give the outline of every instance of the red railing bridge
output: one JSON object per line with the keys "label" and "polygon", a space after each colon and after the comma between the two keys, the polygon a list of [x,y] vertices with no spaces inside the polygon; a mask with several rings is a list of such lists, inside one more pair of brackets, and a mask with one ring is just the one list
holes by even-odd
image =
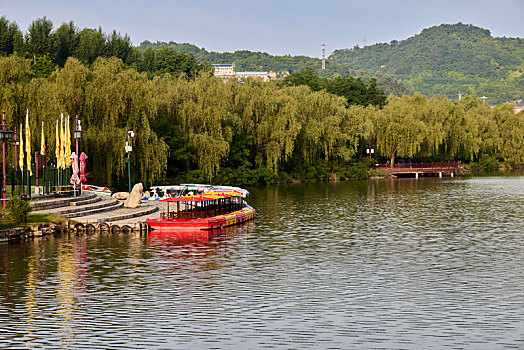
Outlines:
{"label": "red railing bridge", "polygon": [[389,164],[379,164],[374,167],[375,170],[380,170],[389,172],[394,175],[401,174],[414,174],[417,179],[419,174],[438,174],[441,178],[442,174],[449,174],[452,176],[462,170],[461,161],[455,161],[451,162],[438,162],[416,163],[398,163],[393,165]]}

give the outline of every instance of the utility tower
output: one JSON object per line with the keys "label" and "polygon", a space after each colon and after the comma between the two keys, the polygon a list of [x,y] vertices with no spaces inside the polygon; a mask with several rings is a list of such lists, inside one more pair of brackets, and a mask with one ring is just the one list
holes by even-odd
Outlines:
{"label": "utility tower", "polygon": [[321,45],[322,55],[322,70],[325,70],[325,44],[323,41]]}
{"label": "utility tower", "polygon": [[460,90],[459,91],[458,95],[457,93],[458,97],[458,101],[461,101],[461,98],[462,94]]}
{"label": "utility tower", "polygon": [[486,98],[486,96],[482,96],[481,99],[482,99],[484,104],[486,103],[487,96]]}

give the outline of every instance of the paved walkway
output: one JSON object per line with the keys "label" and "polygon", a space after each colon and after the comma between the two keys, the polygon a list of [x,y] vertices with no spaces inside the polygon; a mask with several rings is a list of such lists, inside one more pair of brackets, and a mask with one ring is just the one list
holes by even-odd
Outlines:
{"label": "paved walkway", "polygon": [[164,202],[152,201],[143,201],[142,204],[143,206],[145,202],[151,205],[158,207],[158,211],[155,212],[150,214],[134,218],[127,219],[114,221],[110,222],[113,224],[122,225],[133,225],[137,224],[141,222],[145,222],[147,218],[158,218],[160,215],[160,213],[165,211],[168,205]]}
{"label": "paved walkway", "polygon": [[[126,225],[133,227],[145,222],[147,218],[158,218],[161,212],[165,211],[167,206],[167,202],[151,201],[142,201],[140,207],[131,209],[122,207],[123,201],[116,201],[118,205],[112,205],[115,199],[90,193],[85,193],[77,197],[57,198],[50,196],[44,197],[34,200],[32,204],[35,212],[70,217],[71,220],[85,224],[89,223],[97,225],[101,223],[106,223],[110,225],[117,225],[121,226]],[[89,215],[89,211],[96,211]]]}
{"label": "paved walkway", "polygon": [[[143,201],[139,208],[120,208],[116,210],[83,217],[78,217],[73,220],[84,223],[101,223],[105,222],[109,224],[128,225],[135,224],[146,221],[146,218],[155,218],[159,217],[161,211],[165,210],[165,203]],[[118,220],[119,217],[129,216],[132,215],[136,215],[136,217],[130,217]],[[151,213],[146,213],[153,210],[156,210]]]}

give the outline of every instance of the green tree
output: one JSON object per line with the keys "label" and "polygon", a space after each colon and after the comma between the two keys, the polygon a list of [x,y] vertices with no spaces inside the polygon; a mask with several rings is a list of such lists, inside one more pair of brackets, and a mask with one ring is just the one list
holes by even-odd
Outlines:
{"label": "green tree", "polygon": [[423,104],[425,98],[419,94],[415,94],[413,97],[405,96],[401,98],[390,96],[387,104],[384,109],[375,114],[374,119],[375,119],[374,126],[376,137],[378,150],[390,159],[390,166],[394,165],[396,156],[405,157],[413,157],[420,149],[427,135],[426,125],[418,114],[417,106]]}
{"label": "green tree", "polygon": [[7,56],[12,54],[23,49],[23,36],[21,31],[18,26],[15,22],[9,22],[4,15],[0,19],[0,55]]}
{"label": "green tree", "polygon": [[100,26],[98,29],[85,28],[78,33],[78,44],[74,50],[74,56],[84,63],[89,64],[93,64],[95,60],[99,57],[104,57],[106,52],[106,40],[101,28]]}
{"label": "green tree", "polygon": [[50,58],[48,54],[46,54],[37,57],[32,67],[33,71],[34,71],[36,76],[39,77],[48,77],[51,73],[53,69],[53,63]]}
{"label": "green tree", "polygon": [[505,161],[515,165],[524,164],[524,116],[520,113],[515,113],[509,104],[504,104],[496,107],[493,111],[493,117],[498,126],[500,133],[501,140],[500,155]]}
{"label": "green tree", "polygon": [[52,60],[57,55],[58,42],[53,34],[53,23],[44,16],[32,22],[25,37],[25,45],[30,56],[36,64],[36,57],[48,54]]}
{"label": "green tree", "polygon": [[361,105],[365,106],[369,104],[383,106],[386,101],[386,97],[383,91],[377,88],[377,84],[375,79],[371,79],[368,85],[363,82],[361,78],[345,77],[338,76],[331,79],[318,77],[312,69],[308,68],[300,72],[295,72],[284,78],[281,84],[283,86],[295,86],[306,85],[313,91],[325,90],[330,93],[346,98],[348,105]]}
{"label": "green tree", "polygon": [[157,75],[170,74],[177,75],[184,74],[190,78],[195,78],[199,72],[210,69],[207,65],[203,65],[197,62],[193,55],[175,51],[170,48],[165,47],[155,50],[150,48],[145,51],[143,57],[139,63],[138,66],[141,71],[145,71],[149,73],[151,77]]}
{"label": "green tree", "polygon": [[67,23],[63,23],[55,32],[54,36],[55,35],[58,41],[58,49],[56,58],[55,63],[62,67],[64,66],[67,59],[73,55],[79,42],[78,29],[75,25],[73,21]]}
{"label": "green tree", "polygon": [[119,33],[114,30],[107,36],[106,45],[106,57],[117,57],[121,59],[124,63],[128,65],[136,62],[137,58],[136,52],[133,48],[131,40],[127,34],[123,36]]}

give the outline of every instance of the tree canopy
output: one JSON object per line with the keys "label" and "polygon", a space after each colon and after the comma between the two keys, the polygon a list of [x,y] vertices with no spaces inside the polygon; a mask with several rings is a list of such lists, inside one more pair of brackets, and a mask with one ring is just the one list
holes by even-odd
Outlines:
{"label": "tree canopy", "polygon": [[[44,121],[46,140],[53,140],[55,123],[60,114],[78,115],[82,122],[84,131],[80,148],[88,153],[94,181],[102,185],[117,184],[124,176],[124,149],[127,121],[135,132],[134,147],[131,156],[133,180],[151,184],[177,177],[181,181],[218,181],[224,183],[248,184],[298,176],[316,176],[320,170],[325,174],[350,165],[361,157],[363,148],[370,142],[375,143],[377,160],[395,161],[399,157],[415,160],[479,160],[487,153],[511,164],[524,164],[524,114],[515,114],[509,104],[492,109],[475,96],[466,96],[459,102],[453,102],[443,96],[428,98],[419,94],[401,97],[389,96],[382,108],[373,103],[350,103],[345,95],[331,93],[320,84],[316,91],[305,85],[266,83],[248,78],[242,85],[233,80],[224,83],[207,74],[198,74],[188,80],[186,75],[165,74],[152,76],[129,67],[119,58],[97,58],[91,66],[71,57],[67,60],[64,67],[56,69],[47,77],[38,76],[32,69],[32,60],[12,55],[0,59],[0,106],[6,110],[7,125],[20,125],[29,108],[31,128],[38,131]],[[32,148],[39,147],[39,132],[32,132]],[[54,161],[54,145],[51,141],[47,146],[50,162]],[[360,91],[366,98],[369,85]],[[9,152],[9,160],[13,161],[14,152]]]}

